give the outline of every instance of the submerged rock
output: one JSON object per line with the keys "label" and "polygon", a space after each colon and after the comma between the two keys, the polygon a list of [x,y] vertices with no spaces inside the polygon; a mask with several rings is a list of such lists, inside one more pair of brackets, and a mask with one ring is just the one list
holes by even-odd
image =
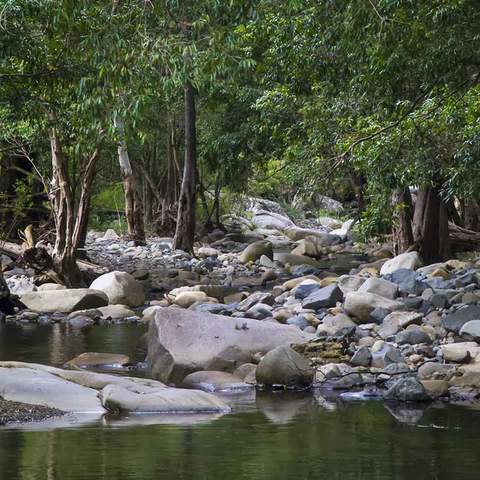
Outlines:
{"label": "submerged rock", "polygon": [[246,391],[250,390],[254,388],[252,384],[246,383],[240,378],[230,373],[218,371],[199,371],[190,374],[185,377],[180,386],[184,388],[198,389],[208,392],[219,392],[230,393]]}

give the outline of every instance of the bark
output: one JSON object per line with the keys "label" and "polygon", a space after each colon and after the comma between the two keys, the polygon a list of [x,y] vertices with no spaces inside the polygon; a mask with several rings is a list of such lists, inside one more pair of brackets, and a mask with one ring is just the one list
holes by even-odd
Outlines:
{"label": "bark", "polygon": [[413,233],[415,242],[418,246],[419,252],[426,264],[438,262],[450,258],[451,254],[449,233],[448,226],[448,214],[446,205],[435,188],[431,187],[419,189],[415,208]]}
{"label": "bark", "polygon": [[463,224],[466,229],[474,231],[480,231],[480,206],[478,201],[474,199],[469,198],[464,201],[463,216]]}
{"label": "bark", "polygon": [[351,175],[351,182],[354,193],[358,206],[358,212],[359,214],[365,211],[366,205],[364,194],[364,189],[366,184],[366,180],[364,176],[354,171]]}
{"label": "bark", "polygon": [[414,242],[412,227],[412,202],[410,192],[408,187],[404,188],[397,188],[392,195],[392,202],[394,206],[395,215],[393,232],[394,246],[395,254],[399,254],[407,251]]}
{"label": "bark", "polygon": [[195,95],[193,86],[188,82],[185,87],[185,158],[182,183],[178,205],[177,222],[173,246],[176,249],[181,249],[187,251],[193,251],[194,238],[195,232],[195,209],[197,178],[196,157],[196,126]]}
{"label": "bark", "polygon": [[[62,150],[62,145],[54,125],[50,130],[51,153],[52,163],[52,178],[50,196],[55,224],[55,243],[52,257],[55,271],[59,274],[62,281],[69,287],[84,286],[84,280],[77,263],[77,250],[86,232],[92,185],[99,156],[98,148],[87,160],[81,169],[79,184],[78,202],[76,202],[72,184],[69,177],[67,167],[67,159]],[[55,118],[51,115],[50,119],[53,123]]]}
{"label": "bark", "polygon": [[129,237],[134,241],[137,246],[145,243],[145,238],[143,214],[141,202],[139,196],[138,188],[129,157],[126,141],[124,124],[119,115],[115,115],[114,120],[114,124],[119,136],[118,149],[118,155],[124,189],[125,203],[125,212]]}

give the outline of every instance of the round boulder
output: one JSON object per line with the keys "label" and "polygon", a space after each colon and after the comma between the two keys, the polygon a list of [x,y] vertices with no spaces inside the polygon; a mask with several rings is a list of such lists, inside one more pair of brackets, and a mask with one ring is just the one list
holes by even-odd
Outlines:
{"label": "round boulder", "polygon": [[308,386],[312,383],[313,377],[313,370],[309,364],[308,360],[288,346],[282,345],[272,350],[265,355],[260,362],[256,371],[256,378],[258,383],[270,386],[280,385],[291,388]]}
{"label": "round boulder", "polygon": [[129,274],[125,272],[118,271],[114,271],[100,276],[91,284],[91,288],[102,291],[106,294],[109,300],[109,304],[117,305],[120,304],[132,307],[137,307],[143,304],[145,300],[145,297],[142,285]]}

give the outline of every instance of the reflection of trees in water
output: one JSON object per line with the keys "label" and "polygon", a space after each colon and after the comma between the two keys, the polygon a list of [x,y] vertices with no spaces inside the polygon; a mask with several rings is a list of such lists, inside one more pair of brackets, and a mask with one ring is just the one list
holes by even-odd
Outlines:
{"label": "reflection of trees in water", "polygon": [[73,328],[70,325],[57,323],[53,325],[49,336],[48,347],[48,363],[55,365],[63,365],[65,362],[86,351],[86,338],[88,334],[86,329]]}

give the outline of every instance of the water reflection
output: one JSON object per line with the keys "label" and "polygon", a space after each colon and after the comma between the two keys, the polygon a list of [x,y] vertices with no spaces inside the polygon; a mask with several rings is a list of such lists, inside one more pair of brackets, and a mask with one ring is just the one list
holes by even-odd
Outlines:
{"label": "water reflection", "polygon": [[86,351],[92,351],[112,353],[123,353],[129,355],[133,361],[142,361],[146,355],[138,349],[142,335],[146,332],[146,327],[142,325],[111,325],[88,327],[84,329],[74,328],[68,325],[59,323],[51,325],[39,325],[29,324],[25,325],[7,324],[0,324],[0,360],[11,360],[50,364],[56,366],[61,366],[69,360]]}

